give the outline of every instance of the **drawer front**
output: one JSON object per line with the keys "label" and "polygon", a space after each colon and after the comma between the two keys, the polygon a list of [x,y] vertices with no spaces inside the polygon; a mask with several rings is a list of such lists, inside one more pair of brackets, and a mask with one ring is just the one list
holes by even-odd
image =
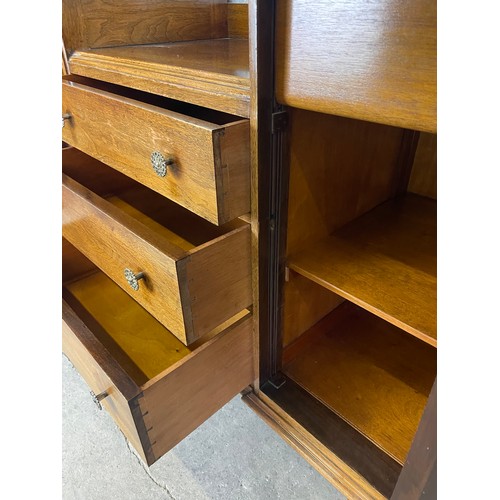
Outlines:
{"label": "drawer front", "polygon": [[[186,252],[72,179],[63,175],[63,236],[128,293],[185,344],[189,345],[252,303],[251,288],[250,230],[248,225],[241,226],[193,250]],[[125,275],[125,268],[137,273],[142,272],[145,277],[138,282],[138,289],[133,289]]]}
{"label": "drawer front", "polygon": [[[250,211],[250,179],[249,120],[243,120],[229,123],[221,126],[174,112],[106,91],[70,81],[63,81],[63,114],[71,118],[64,121],[63,140],[82,151],[118,170],[215,224],[222,224]],[[173,162],[166,166],[166,172],[163,176],[161,157]],[[155,160],[151,160],[154,152]]]}
{"label": "drawer front", "polygon": [[253,381],[252,342],[252,321],[249,313],[181,360],[139,388],[94,336],[91,329],[79,318],[78,312],[63,300],[63,350],[95,393],[107,391],[109,395],[102,400],[103,406],[107,409],[126,436],[148,465],[152,464]]}
{"label": "drawer front", "polygon": [[105,392],[109,395],[101,400],[101,404],[110,414],[136,450],[140,451],[145,461],[150,461],[152,456],[142,417],[142,411],[138,404],[141,391],[80,319],[70,305],[63,300],[62,307],[62,343],[63,351],[89,386],[96,396]]}

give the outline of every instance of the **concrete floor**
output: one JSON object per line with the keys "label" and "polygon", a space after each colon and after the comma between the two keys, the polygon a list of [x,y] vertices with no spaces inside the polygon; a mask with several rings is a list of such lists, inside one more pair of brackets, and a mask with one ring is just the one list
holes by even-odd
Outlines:
{"label": "concrete floor", "polygon": [[342,499],[346,498],[338,492],[237,397],[232,400],[178,445],[148,469],[135,453],[105,410],[99,411],[91,400],[88,387],[69,361],[63,355],[63,411],[62,422],[63,454],[62,459],[63,499],[68,500],[155,500],[160,499],[191,500],[278,500],[301,500]]}

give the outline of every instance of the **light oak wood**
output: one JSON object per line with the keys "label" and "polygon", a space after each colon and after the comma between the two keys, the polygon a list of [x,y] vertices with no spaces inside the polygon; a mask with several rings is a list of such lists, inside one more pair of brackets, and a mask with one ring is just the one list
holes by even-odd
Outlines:
{"label": "light oak wood", "polygon": [[[178,113],[96,88],[69,81],[63,81],[63,113],[71,113],[71,118],[63,129],[63,139],[70,144],[216,224],[222,224],[249,211],[250,206],[249,125],[248,121],[212,112],[207,116],[222,122],[218,124]],[[150,157],[155,150],[166,156],[172,155],[175,163],[167,167],[167,175],[161,178],[153,170]],[[205,115],[203,111],[197,108],[197,114]]]}
{"label": "light oak wood", "polygon": [[62,0],[62,20],[63,38],[70,54],[76,49],[123,45],[129,45],[218,38],[227,36],[227,6],[225,0],[199,0],[188,2],[184,0],[150,0],[146,3],[142,0],[113,0],[112,2],[99,0]]}
{"label": "light oak wood", "polygon": [[64,351],[97,395],[106,389],[110,395],[101,401],[149,466],[250,383],[253,378],[251,332],[251,320],[248,311],[243,311],[210,334],[206,342],[198,345],[190,352],[159,323],[102,273],[98,272],[68,286],[64,292],[67,302],[63,302]]}
{"label": "light oak wood", "polygon": [[411,500],[415,498],[431,498],[437,490],[437,383],[435,382],[432,389],[417,432],[403,469],[393,493],[391,500]]}
{"label": "light oak wood", "polygon": [[249,82],[248,41],[244,39],[221,39],[219,40],[203,40],[179,43],[128,46],[76,51],[69,59],[71,73],[129,87],[245,117],[249,117]]}
{"label": "light oak wood", "polygon": [[[82,252],[184,343],[188,345],[251,304],[250,229],[248,225],[237,220],[228,227],[218,228],[209,224],[186,211],[139,185],[139,195],[127,192],[119,193],[110,202],[63,174],[63,236]],[[139,283],[139,291],[132,290],[123,273],[126,267],[136,273],[143,272],[145,276]],[[198,227],[213,239],[198,241],[196,247],[189,240],[196,237]],[[178,228],[173,230],[167,226],[161,229],[157,226],[172,219],[177,221]],[[176,230],[185,227],[180,234]],[[143,212],[136,218],[137,211]]]}
{"label": "light oak wood", "polygon": [[[322,287],[324,292],[329,294],[330,302],[322,317],[322,319],[316,322],[306,329],[301,324],[301,334],[292,339],[284,339],[282,355],[282,365],[286,366],[298,356],[302,354],[307,347],[312,343],[323,336],[325,332],[330,330],[349,314],[350,308],[346,306],[344,299]],[[320,286],[313,281],[297,274],[298,278],[309,282],[311,287],[315,287]],[[297,316],[297,322],[305,315],[298,311]],[[289,311],[290,321],[294,318],[293,314]]]}
{"label": "light oak wood", "polygon": [[437,135],[421,133],[418,144],[409,181],[408,190],[410,192],[434,199],[437,199]]}
{"label": "light oak wood", "polygon": [[290,120],[290,178],[288,208],[287,254],[293,254],[309,246],[311,241],[326,236],[381,203],[393,197],[397,192],[400,166],[399,156],[404,137],[403,129],[296,109],[292,109]]}
{"label": "light oak wood", "polygon": [[[184,345],[150,314],[144,314],[142,306],[130,298],[128,294],[114,284],[104,273],[98,271],[88,277],[84,277],[65,286],[67,301],[91,329],[94,335],[129,376],[139,387],[190,353],[191,349]],[[83,304],[86,310],[79,310],[78,304]],[[127,323],[127,329],[122,327]],[[98,320],[99,324],[93,324]]]}
{"label": "light oak wood", "polygon": [[248,4],[228,4],[227,9],[227,13],[228,35],[231,38],[243,38],[248,39],[249,35],[248,14]]}
{"label": "light oak wood", "polygon": [[[95,394],[99,394],[105,391],[109,394],[101,403],[111,415],[135,448],[147,462],[151,456],[147,437],[142,426],[136,424],[141,420],[142,415],[137,405],[137,398],[140,394],[140,389],[136,383],[114,358],[101,342],[81,319],[75,310],[82,314],[87,314],[85,310],[72,295],[63,289],[62,315],[63,319],[62,328],[62,347],[64,352]],[[78,263],[77,252],[65,252],[72,247],[68,244],[63,246],[63,263],[73,262],[73,269]],[[100,277],[95,275],[83,279],[94,281]],[[104,308],[104,312],[108,315],[108,310]],[[109,279],[103,284],[111,283]],[[113,286],[112,291],[118,287]],[[100,305],[105,306],[106,301]]]}
{"label": "light oak wood", "polygon": [[64,42],[63,41],[62,48],[62,76],[64,76],[70,74],[69,67],[69,62],[68,62],[66,50],[64,46]]}
{"label": "light oak wood", "polygon": [[135,181],[124,175],[108,167],[100,161],[65,143],[63,143],[61,158],[63,172],[86,186],[90,189],[104,197],[113,192],[120,191],[132,187],[136,185]]}
{"label": "light oak wood", "polygon": [[288,280],[284,285],[283,330],[283,347],[285,347],[301,336],[313,326],[318,320],[322,318],[345,300],[341,297],[332,293],[324,287],[307,278],[289,269],[288,276]]}
{"label": "light oak wood", "polygon": [[252,323],[250,315],[241,313],[236,322],[198,348],[195,352],[163,372],[143,386],[144,398],[141,402],[141,407],[148,412],[144,418],[148,433],[153,444],[153,451],[157,457],[164,454],[221,407],[250,384],[254,378],[252,355]]}
{"label": "light oak wood", "polygon": [[437,8],[435,0],[416,0],[410,3],[400,0],[371,2],[318,0],[312,5],[309,0],[277,0],[276,68],[276,91],[278,101],[291,106],[429,132],[436,132],[436,26]]}
{"label": "light oak wood", "polygon": [[290,268],[352,302],[364,308],[433,346],[437,345],[436,237],[436,203],[432,200],[409,194],[404,197],[387,202],[320,242],[312,242],[309,249],[290,258]]}
{"label": "light oak wood", "polygon": [[343,313],[337,322],[327,319],[323,322],[324,334],[315,340],[284,368],[284,372],[296,382],[346,420],[401,464],[405,461],[436,375],[436,350],[406,334],[386,322],[361,309],[347,303],[339,308],[339,312],[345,307],[351,308],[348,314]]}
{"label": "light oak wood", "polygon": [[[401,168],[399,160],[401,148],[405,138],[404,131],[396,128],[297,109],[290,109],[290,140],[290,175],[288,199],[287,253],[288,259],[306,249],[313,243],[329,236],[332,232],[396,194]],[[342,299],[310,283],[294,273],[290,273],[284,291],[284,322],[283,341],[285,346],[299,336],[338,305]]]}
{"label": "light oak wood", "polygon": [[76,279],[78,279],[85,275],[91,274],[96,271],[95,265],[67,241],[66,239],[62,238],[62,280],[63,284],[70,283]]}

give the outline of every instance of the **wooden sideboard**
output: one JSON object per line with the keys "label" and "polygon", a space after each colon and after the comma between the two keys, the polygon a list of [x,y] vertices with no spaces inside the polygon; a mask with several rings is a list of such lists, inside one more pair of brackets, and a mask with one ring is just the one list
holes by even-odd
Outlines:
{"label": "wooden sideboard", "polygon": [[436,132],[436,4],[433,0],[358,2],[251,0],[245,5],[216,0],[147,2],[63,0],[63,349],[90,386],[95,403],[107,409],[147,464],[153,463],[237,394],[347,498],[434,498],[436,494]]}

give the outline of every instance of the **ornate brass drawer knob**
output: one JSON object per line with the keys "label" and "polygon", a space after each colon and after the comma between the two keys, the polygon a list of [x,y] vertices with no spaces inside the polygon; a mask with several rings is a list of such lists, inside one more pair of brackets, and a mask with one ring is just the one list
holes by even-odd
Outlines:
{"label": "ornate brass drawer knob", "polygon": [[128,283],[134,291],[140,290],[139,289],[139,285],[138,281],[144,278],[144,273],[140,272],[136,274],[130,269],[126,268],[124,272],[125,277]]}
{"label": "ornate brass drawer knob", "polygon": [[101,402],[104,399],[109,395],[107,391],[104,391],[97,395],[92,391],[90,391],[91,396],[94,403],[95,403],[99,410],[103,409]]}
{"label": "ornate brass drawer knob", "polygon": [[70,120],[71,119],[71,115],[70,113],[66,113],[62,115],[62,128],[64,128],[66,120]]}
{"label": "ornate brass drawer knob", "polygon": [[151,155],[151,163],[154,170],[157,175],[161,177],[165,176],[167,172],[167,166],[174,164],[174,159],[172,155],[165,156],[161,153],[155,150]]}

